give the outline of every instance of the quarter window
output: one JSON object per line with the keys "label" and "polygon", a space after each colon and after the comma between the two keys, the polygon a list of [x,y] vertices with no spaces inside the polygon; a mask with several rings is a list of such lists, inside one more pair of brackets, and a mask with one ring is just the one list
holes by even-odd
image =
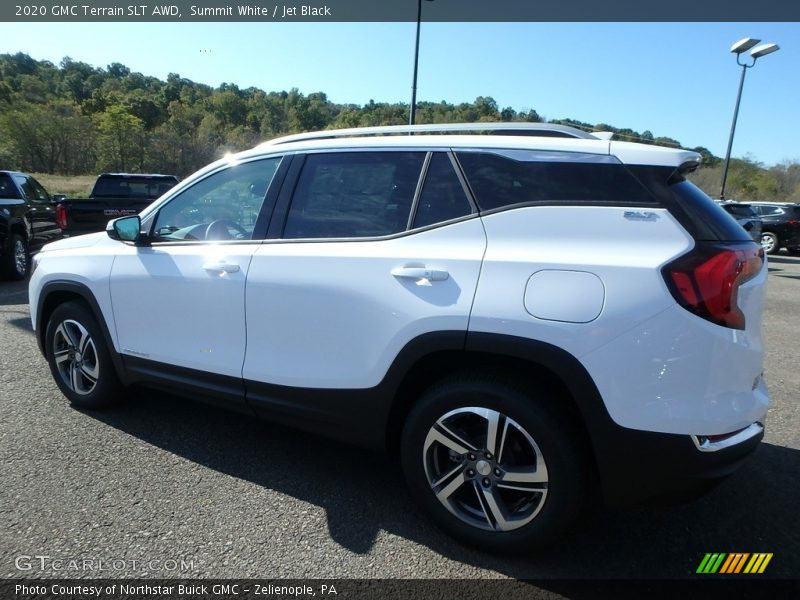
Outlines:
{"label": "quarter window", "polygon": [[161,208],[157,214],[153,230],[155,241],[205,241],[248,240],[252,239],[257,218],[262,210],[268,188],[277,170],[281,159],[277,157],[238,164],[212,174],[184,190]]}
{"label": "quarter window", "polygon": [[420,152],[340,152],[308,155],[295,190],[287,217],[283,237],[288,239],[311,238],[352,238],[385,236],[406,230],[425,154]]}
{"label": "quarter window", "polygon": [[462,151],[456,154],[481,211],[485,211],[512,205],[536,202],[598,202],[655,203],[654,199],[640,183],[615,158],[605,155],[558,152],[537,152],[508,150],[492,152]]}

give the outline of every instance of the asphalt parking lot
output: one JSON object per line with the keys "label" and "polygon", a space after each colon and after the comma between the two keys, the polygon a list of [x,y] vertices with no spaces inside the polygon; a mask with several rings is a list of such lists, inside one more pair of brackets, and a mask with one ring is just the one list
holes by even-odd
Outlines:
{"label": "asphalt parking lot", "polygon": [[[0,281],[0,578],[37,577],[391,578],[654,579],[696,578],[695,569],[706,552],[774,552],[765,577],[796,578],[800,572],[800,519],[796,516],[800,489],[800,411],[797,401],[800,384],[800,259],[782,255],[771,259],[764,329],[767,343],[766,375],[772,398],[765,440],[751,462],[715,490],[693,503],[676,506],[649,506],[595,512],[557,546],[542,554],[498,558],[462,547],[435,529],[414,505],[405,489],[398,467],[391,459],[238,415],[153,393],[141,393],[121,408],[101,413],[84,413],[70,408],[52,381],[45,360],[39,355],[30,327],[25,284]],[[65,570],[70,560],[85,560],[95,569]],[[21,563],[19,556],[50,556]]]}

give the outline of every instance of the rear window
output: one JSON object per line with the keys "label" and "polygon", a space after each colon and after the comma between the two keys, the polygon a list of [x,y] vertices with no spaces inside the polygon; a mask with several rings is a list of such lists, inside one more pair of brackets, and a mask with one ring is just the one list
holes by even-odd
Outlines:
{"label": "rear window", "polygon": [[91,195],[95,197],[142,198],[154,199],[159,197],[176,185],[177,181],[171,178],[150,178],[146,179],[124,178],[100,178],[96,183]]}
{"label": "rear window", "polygon": [[481,210],[487,211],[517,204],[557,202],[633,204],[654,204],[655,200],[615,157],[578,153],[507,150],[489,152],[481,151],[459,151],[456,155]]}

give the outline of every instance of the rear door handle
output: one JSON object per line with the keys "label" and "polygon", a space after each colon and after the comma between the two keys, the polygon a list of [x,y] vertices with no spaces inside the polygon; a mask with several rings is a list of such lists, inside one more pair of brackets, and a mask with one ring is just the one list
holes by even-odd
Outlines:
{"label": "rear door handle", "polygon": [[207,271],[213,272],[226,273],[234,273],[239,271],[241,267],[237,264],[235,264],[219,261],[215,262],[210,262],[203,264],[203,269]]}
{"label": "rear door handle", "polygon": [[449,279],[449,274],[446,270],[429,269],[423,266],[419,267],[405,266],[392,269],[391,274],[397,278],[434,281],[443,281]]}

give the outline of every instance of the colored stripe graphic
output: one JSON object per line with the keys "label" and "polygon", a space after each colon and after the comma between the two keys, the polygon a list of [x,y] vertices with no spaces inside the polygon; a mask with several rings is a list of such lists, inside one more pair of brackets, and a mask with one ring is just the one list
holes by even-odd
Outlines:
{"label": "colored stripe graphic", "polygon": [[757,553],[754,554],[744,571],[744,573],[763,573],[771,559],[772,559],[773,553]]}
{"label": "colored stripe graphic", "polygon": [[741,573],[750,574],[760,574],[764,572],[768,564],[773,557],[773,553],[706,553],[695,573],[702,574],[737,574]]}
{"label": "colored stripe graphic", "polygon": [[696,573],[712,574],[717,572],[726,555],[725,553],[707,553],[697,570]]}
{"label": "colored stripe graphic", "polygon": [[739,573],[743,567],[746,560],[750,555],[747,553],[733,553],[729,555],[729,563],[720,570],[720,573],[727,574]]}

